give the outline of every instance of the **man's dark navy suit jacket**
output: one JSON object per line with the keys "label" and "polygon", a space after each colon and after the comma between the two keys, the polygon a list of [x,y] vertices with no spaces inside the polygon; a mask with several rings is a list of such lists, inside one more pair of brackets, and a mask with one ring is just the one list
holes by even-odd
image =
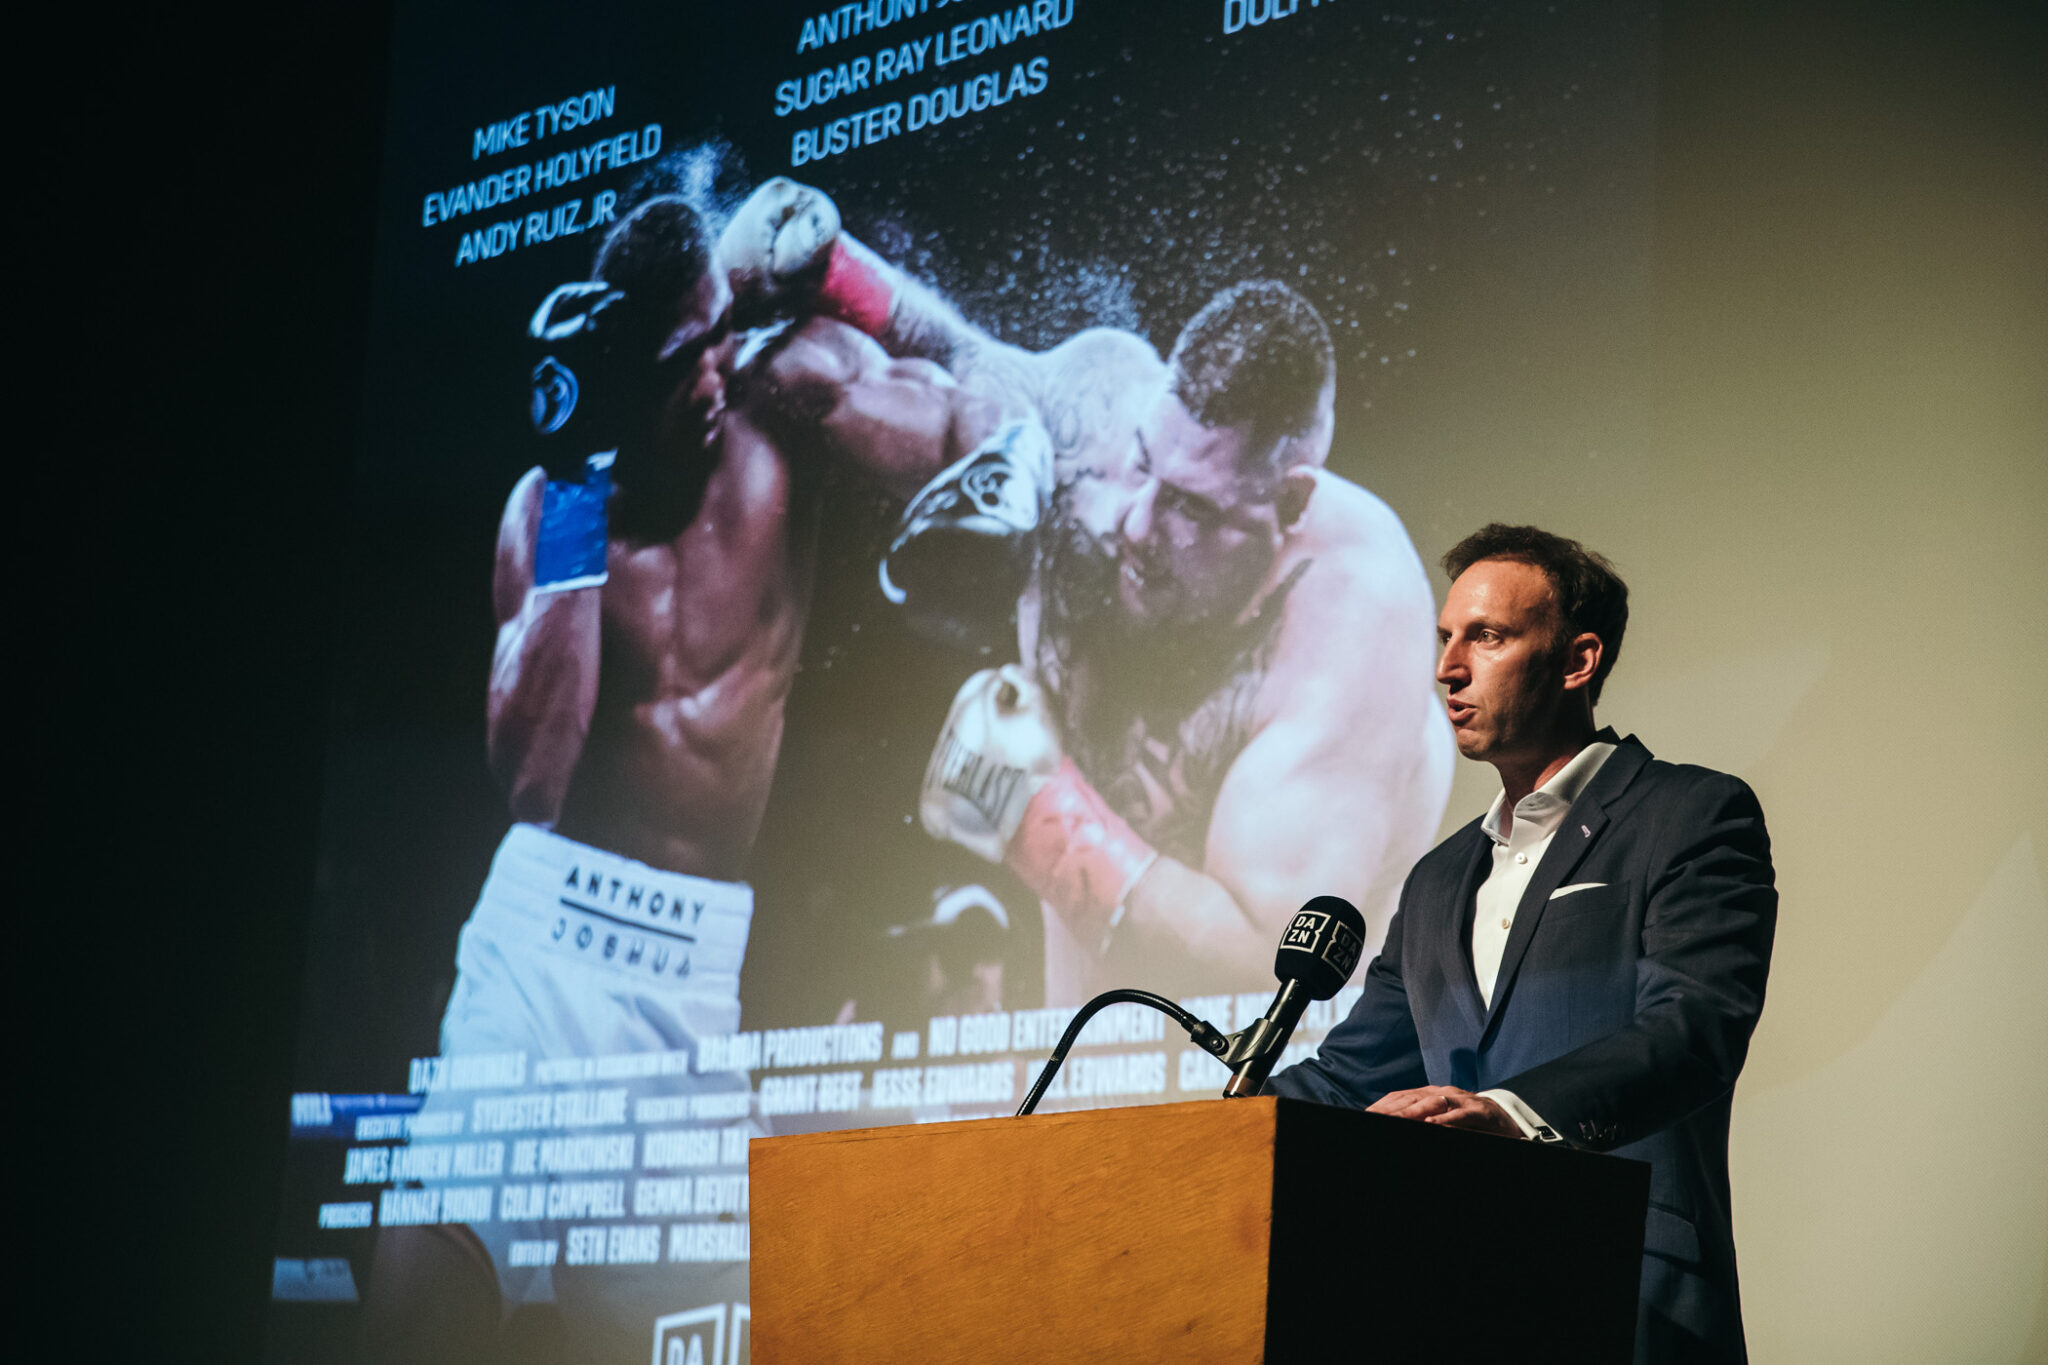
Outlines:
{"label": "man's dark navy suit jacket", "polygon": [[[1568,1143],[1650,1162],[1652,1178],[1637,1338],[1638,1361],[1744,1360],[1726,1154],[1731,1094],[1762,1006],[1778,901],[1760,804],[1743,781],[1711,770],[1657,761],[1632,735],[1613,752],[1568,811],[1518,905],[1489,1008],[1481,1003],[1469,950],[1476,891],[1491,869],[1490,843],[1476,819],[1420,860],[1406,881],[1383,950],[1364,975],[1363,996],[1311,1059],[1272,1077],[1267,1092],[1339,1106],[1364,1106],[1388,1092],[1430,1084],[1513,1091]],[[1555,1249],[1498,1248],[1487,1257],[1558,1254]],[[1557,889],[1600,884],[1551,900]]]}

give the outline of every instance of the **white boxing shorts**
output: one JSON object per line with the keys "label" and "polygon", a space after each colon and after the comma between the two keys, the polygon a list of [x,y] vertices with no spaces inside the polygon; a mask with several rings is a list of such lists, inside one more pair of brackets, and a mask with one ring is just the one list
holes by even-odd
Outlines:
{"label": "white boxing shorts", "polygon": [[[579,1087],[542,1064],[583,1057],[612,1062],[627,1054],[679,1054],[694,1059],[696,1040],[738,1029],[738,985],[752,914],[752,888],[664,871],[524,823],[506,834],[457,948],[458,975],[441,1025],[443,1058],[525,1053],[523,1093]],[[620,1336],[612,1345],[644,1358],[656,1318],[707,1304],[746,1302],[746,1262],[622,1265],[578,1269],[567,1262],[567,1223],[502,1208],[502,1185],[522,1183],[511,1170],[498,1180],[501,1206],[472,1226],[498,1271],[503,1309],[508,1314],[521,1303],[555,1301],[588,1359],[609,1358],[595,1340]],[[744,1073],[700,1074],[689,1064],[628,1073],[631,1080],[583,1082],[582,1088],[623,1084],[631,1096],[621,1125],[574,1131],[644,1135],[680,1128],[738,1129],[757,1136]],[[623,1179],[628,1192],[645,1172],[642,1159],[631,1168],[568,1176],[540,1171],[530,1178],[550,1186],[562,1180]],[[421,1114],[473,1109],[478,1093],[439,1088],[428,1095]],[[692,1167],[701,1177],[744,1173],[744,1141],[708,1166]],[[563,1135],[538,1130],[503,1134],[506,1139]],[[485,1137],[471,1121],[461,1131]]]}
{"label": "white boxing shorts", "polygon": [[458,977],[442,1026],[443,1055],[524,1051],[531,1057],[565,1057],[682,1048],[695,1038],[734,1031],[739,1019],[738,983],[752,914],[752,888],[660,870],[525,823],[509,829],[458,944]]}

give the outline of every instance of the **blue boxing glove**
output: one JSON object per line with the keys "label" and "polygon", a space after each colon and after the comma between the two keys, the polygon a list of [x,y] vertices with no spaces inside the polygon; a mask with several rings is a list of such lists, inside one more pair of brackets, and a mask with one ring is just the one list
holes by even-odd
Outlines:
{"label": "blue boxing glove", "polygon": [[565,284],[552,291],[528,323],[528,334],[540,355],[531,373],[529,416],[547,474],[535,558],[534,587],[542,592],[596,586],[606,581],[607,506],[620,439],[616,319],[627,312],[625,296],[600,280]]}

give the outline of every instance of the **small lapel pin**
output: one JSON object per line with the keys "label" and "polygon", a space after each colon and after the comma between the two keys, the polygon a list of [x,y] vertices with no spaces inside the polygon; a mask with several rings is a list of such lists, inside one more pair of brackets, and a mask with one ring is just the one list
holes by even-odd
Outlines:
{"label": "small lapel pin", "polygon": [[1581,828],[1583,837],[1591,838],[1591,831],[1588,825],[1582,824]]}

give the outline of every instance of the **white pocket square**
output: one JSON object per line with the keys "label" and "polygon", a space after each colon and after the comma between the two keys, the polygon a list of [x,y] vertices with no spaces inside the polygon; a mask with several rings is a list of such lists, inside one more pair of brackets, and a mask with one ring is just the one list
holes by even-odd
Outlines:
{"label": "white pocket square", "polygon": [[1595,882],[1589,882],[1569,885],[1560,888],[1552,893],[1550,899],[1555,900],[1580,891],[1604,887],[1607,883]]}

